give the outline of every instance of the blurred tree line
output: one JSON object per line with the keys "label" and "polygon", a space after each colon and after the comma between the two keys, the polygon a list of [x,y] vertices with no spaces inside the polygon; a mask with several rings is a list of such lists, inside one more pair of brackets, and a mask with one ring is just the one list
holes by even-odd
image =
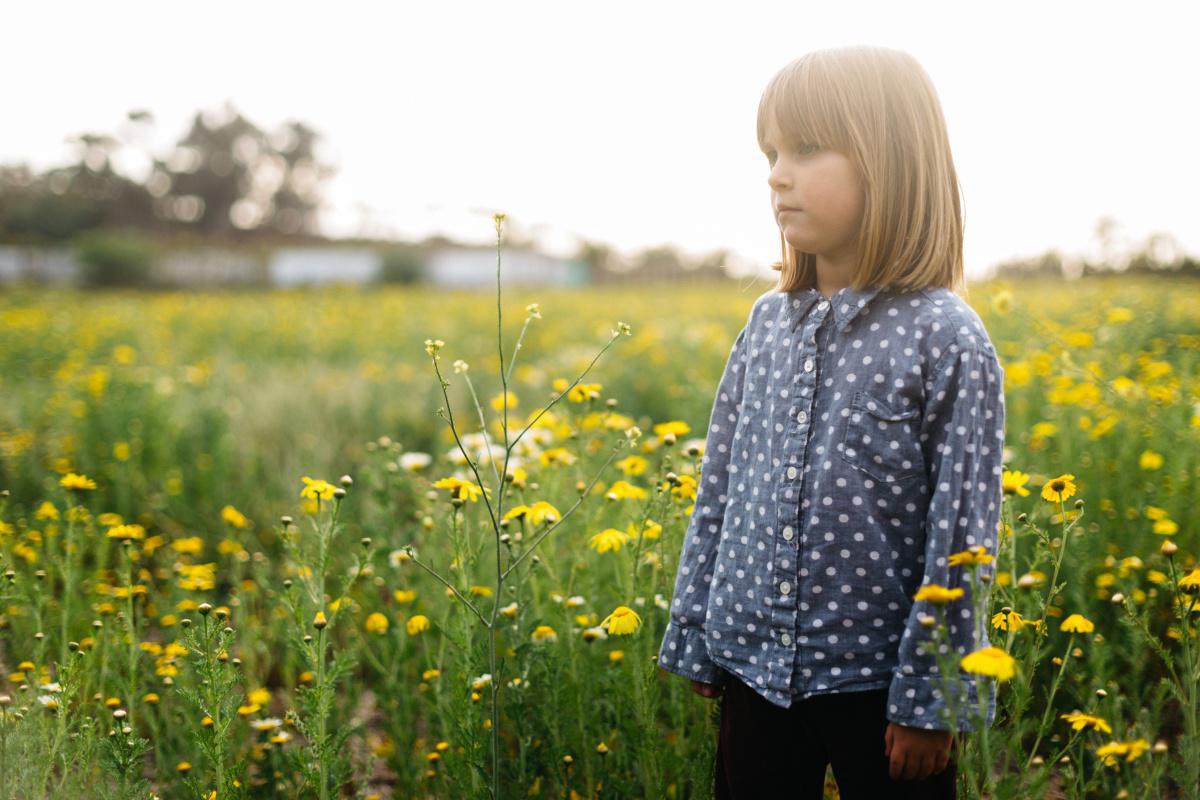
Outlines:
{"label": "blurred tree line", "polygon": [[1106,216],[1098,220],[1093,236],[1098,254],[1092,257],[1066,256],[1056,248],[1037,255],[1009,260],[995,266],[995,277],[1009,279],[1036,277],[1067,279],[1097,275],[1118,274],[1144,276],[1168,276],[1200,278],[1200,261],[1184,252],[1179,242],[1168,233],[1153,233],[1123,250],[1117,243],[1118,222],[1113,218]]}
{"label": "blurred tree line", "polygon": [[[319,134],[304,122],[292,121],[266,131],[227,103],[221,110],[196,111],[186,133],[163,152],[152,152],[143,143],[156,122],[147,110],[130,110],[116,133],[88,132],[69,138],[75,152],[67,164],[36,172],[25,164],[0,164],[0,244],[36,247],[68,245],[78,254],[83,285],[147,286],[165,249],[215,245],[251,250],[326,241],[318,228],[324,188],[334,169],[317,157]],[[732,254],[724,250],[691,258],[668,246],[649,247],[627,258],[603,243],[583,241],[575,258],[586,264],[595,282],[729,278],[725,267]],[[420,242],[353,240],[380,246],[383,281],[409,284],[423,279],[424,262],[433,247],[456,244],[438,235]],[[535,241],[510,225],[508,246],[536,249]],[[141,163],[140,175],[121,165]]]}
{"label": "blurred tree line", "polygon": [[[0,166],[0,242],[42,244],[68,242],[88,230],[122,228],[162,234],[194,233],[209,239],[245,241],[263,237],[316,235],[322,187],[334,170],[315,155],[318,133],[301,121],[289,121],[273,131],[265,131],[228,104],[221,112],[195,112],[189,130],[163,154],[148,152],[140,143],[154,119],[148,111],[130,111],[119,135],[89,132],[71,138],[76,153],[71,163],[36,173],[24,164]],[[128,147],[149,167],[140,180],[121,173],[113,166],[120,152]]]}

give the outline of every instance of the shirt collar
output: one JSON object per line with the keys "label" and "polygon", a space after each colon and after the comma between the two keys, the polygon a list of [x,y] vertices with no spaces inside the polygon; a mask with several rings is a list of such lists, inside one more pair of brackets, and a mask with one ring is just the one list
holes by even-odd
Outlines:
{"label": "shirt collar", "polygon": [[[839,333],[843,332],[863,309],[870,303],[881,290],[879,287],[873,286],[858,290],[848,286],[837,291],[829,298],[835,319],[836,327]],[[797,313],[795,324],[805,317],[812,305],[825,298],[816,288],[794,290],[788,293],[792,301],[790,305]]]}

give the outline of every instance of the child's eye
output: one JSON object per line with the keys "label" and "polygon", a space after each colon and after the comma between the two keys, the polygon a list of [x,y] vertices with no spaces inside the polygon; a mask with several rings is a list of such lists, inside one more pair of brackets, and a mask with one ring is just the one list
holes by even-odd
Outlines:
{"label": "child's eye", "polygon": [[[821,148],[819,144],[806,142],[801,144],[796,148],[796,152],[801,155],[809,155],[818,152]],[[765,152],[769,165],[773,165],[776,159],[776,154],[774,150]]]}

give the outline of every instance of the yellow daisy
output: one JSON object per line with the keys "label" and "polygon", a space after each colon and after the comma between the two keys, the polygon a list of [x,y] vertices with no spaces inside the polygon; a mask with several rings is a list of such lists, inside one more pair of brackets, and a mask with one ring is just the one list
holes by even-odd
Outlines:
{"label": "yellow daisy", "polygon": [[935,605],[944,605],[956,599],[961,598],[964,594],[964,589],[960,588],[955,588],[951,589],[935,584],[926,584],[920,588],[914,596],[914,600],[919,601],[925,601]]}
{"label": "yellow daisy", "polygon": [[1060,718],[1067,720],[1072,725],[1073,729],[1077,731],[1089,726],[1093,729],[1105,733],[1112,733],[1112,728],[1103,718],[1096,716],[1080,712],[1072,712],[1067,714],[1060,714]]}
{"label": "yellow daisy", "polygon": [[993,677],[1000,681],[1006,681],[1012,678],[1015,673],[1015,660],[1004,650],[995,646],[988,646],[964,656],[960,662],[962,669],[968,672]]}
{"label": "yellow daisy", "polygon": [[633,609],[622,605],[617,608],[601,622],[600,627],[604,628],[609,634],[617,635],[632,634],[641,627],[641,618]]}
{"label": "yellow daisy", "polygon": [[1072,474],[1063,474],[1059,476],[1051,479],[1044,484],[1041,495],[1045,500],[1052,502],[1059,502],[1064,501],[1076,493],[1076,487],[1073,481],[1075,476]]}

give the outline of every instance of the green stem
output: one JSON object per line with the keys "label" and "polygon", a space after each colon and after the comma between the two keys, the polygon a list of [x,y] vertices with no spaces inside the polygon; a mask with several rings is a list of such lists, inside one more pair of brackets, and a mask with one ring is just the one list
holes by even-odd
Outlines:
{"label": "green stem", "polygon": [[1033,757],[1037,754],[1037,747],[1045,731],[1048,720],[1053,711],[1053,700],[1068,663],[1073,643],[1074,632],[1070,632],[1068,644],[1060,669],[1053,682],[1047,698],[1045,711],[1038,728],[1038,733],[1034,743],[1029,752],[1029,759],[1026,763],[1026,770],[1031,766]]}
{"label": "green stem", "polygon": [[325,742],[326,734],[326,709],[325,696],[326,688],[324,684],[325,672],[325,628],[321,628],[318,632],[317,639],[317,683],[318,689],[321,693],[321,701],[318,711],[318,734],[317,738],[319,751],[319,793],[322,800],[327,800],[328,796],[326,752]]}
{"label": "green stem", "polygon": [[73,591],[72,584],[73,577],[72,570],[73,563],[72,554],[72,546],[75,522],[75,515],[70,513],[68,505],[68,524],[63,553],[64,567],[64,586],[61,600],[60,629],[60,653],[59,668],[67,662],[68,654],[69,613],[71,596]]}
{"label": "green stem", "polygon": [[129,726],[134,727],[134,708],[137,680],[137,650],[138,646],[133,606],[134,564],[131,554],[130,545],[126,545],[126,553],[129,558],[129,576],[127,588],[126,607],[127,625],[130,637],[128,657],[129,661],[129,682],[128,697],[126,701],[127,717]]}

